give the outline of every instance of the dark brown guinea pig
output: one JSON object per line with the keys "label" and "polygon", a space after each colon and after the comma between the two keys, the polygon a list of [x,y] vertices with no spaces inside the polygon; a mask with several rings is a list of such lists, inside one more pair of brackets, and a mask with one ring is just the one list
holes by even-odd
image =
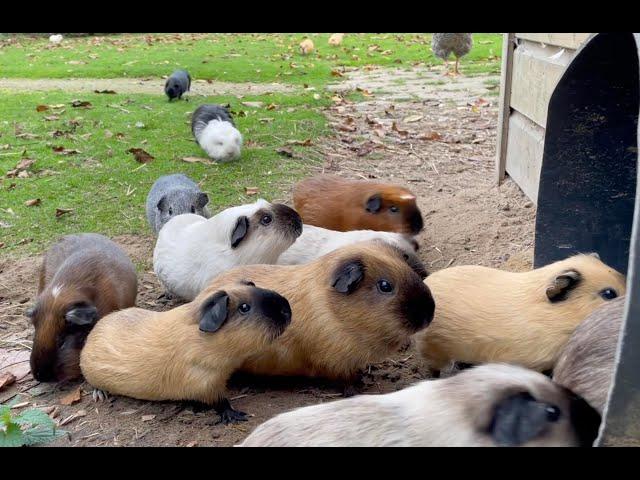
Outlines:
{"label": "dark brown guinea pig", "polygon": [[423,229],[423,218],[416,202],[416,196],[408,190],[400,186],[378,182],[345,179],[334,175],[319,175],[300,181],[294,188],[293,196],[295,208],[302,218],[304,223],[337,231],[364,230],[390,231],[415,235]]}
{"label": "dark brown guinea pig", "polygon": [[38,296],[34,305],[27,313],[35,327],[35,332],[30,360],[32,373],[35,379],[43,382],[69,380],[80,376],[79,355],[88,334],[98,319],[113,311],[134,306],[137,293],[137,280],[135,267],[125,252],[111,240],[99,234],[84,233],[65,236],[45,253],[39,272]]}

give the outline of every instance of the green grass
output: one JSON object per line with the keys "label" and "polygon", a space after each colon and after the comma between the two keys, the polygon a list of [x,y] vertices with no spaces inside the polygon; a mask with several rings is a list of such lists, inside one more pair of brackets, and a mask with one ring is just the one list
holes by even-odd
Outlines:
{"label": "green grass", "polygon": [[[304,34],[203,34],[117,35],[101,37],[66,38],[60,46],[50,46],[46,38],[0,36],[0,77],[33,78],[72,78],[161,77],[177,67],[187,67],[194,78],[234,82],[276,82],[315,86],[315,91],[297,88],[294,93],[255,96],[193,97],[191,101],[168,103],[161,91],[156,95],[69,94],[58,91],[26,93],[0,92],[0,252],[18,254],[39,251],[64,233],[94,231],[108,235],[148,233],[144,209],[146,195],[154,181],[163,174],[183,172],[198,181],[210,195],[213,211],[256,199],[245,194],[245,187],[259,187],[260,196],[270,200],[278,198],[320,158],[314,147],[291,147],[297,154],[291,159],[275,152],[291,140],[317,139],[328,132],[322,109],[332,101],[324,86],[341,80],[330,72],[334,69],[375,65],[409,69],[418,64],[429,66],[443,63],[431,55],[429,34],[348,34],[340,48],[327,45],[328,34],[311,35],[317,50],[306,58],[297,51]],[[186,163],[180,159],[190,156],[205,156],[193,140],[189,126],[189,113],[203,102],[230,103],[245,143],[240,161],[227,164]],[[502,36],[498,34],[474,34],[474,47],[460,67],[466,75],[499,72]],[[6,174],[23,158],[36,159],[28,178],[6,178]],[[52,111],[36,112],[36,105],[66,104],[59,120],[47,121]],[[143,148],[156,158],[142,167],[127,150],[132,147]],[[73,108],[69,103],[76,98],[91,102],[92,109]],[[81,151],[73,155],[63,155],[52,150],[57,146]],[[362,92],[352,91],[345,96],[354,101],[366,99]],[[240,104],[247,101],[263,101],[265,106],[253,109]],[[73,209],[72,213],[56,218],[56,208]],[[40,206],[26,206],[26,201],[40,198]],[[21,132],[36,135],[33,139],[15,136]],[[278,107],[267,111],[269,103]],[[51,136],[58,130],[63,136]]]}
{"label": "green grass", "polygon": [[[194,78],[234,82],[282,82],[300,84],[321,85],[332,80],[331,70],[345,66],[360,67],[365,65],[408,66],[417,63],[439,66],[443,62],[432,55],[430,44],[431,34],[347,34],[341,46],[336,47],[328,46],[328,34],[310,34],[317,50],[307,56],[301,55],[297,46],[306,34],[171,34],[149,35],[136,34],[119,36],[67,38],[58,46],[51,46],[46,38],[20,38],[17,43],[6,44],[0,51],[0,77],[48,78],[90,77],[95,78],[132,77],[157,77],[170,74],[173,69],[180,67],[188,69]],[[474,34],[474,47],[462,62],[464,74],[499,73],[498,57],[501,53],[502,34]],[[78,65],[70,62],[85,62]]]}
{"label": "green grass", "polygon": [[[168,103],[164,97],[152,95],[84,95],[79,98],[92,102],[92,109],[72,108],[70,103],[77,95],[50,92],[4,96],[0,108],[0,148],[0,173],[3,177],[24,157],[36,160],[29,178],[2,178],[0,185],[0,241],[5,243],[4,251],[18,248],[36,252],[51,240],[51,236],[80,231],[97,231],[108,235],[147,232],[144,208],[146,196],[155,179],[164,174],[182,172],[201,182],[203,190],[207,191],[214,211],[235,204],[251,202],[256,198],[245,195],[245,187],[259,187],[261,197],[271,199],[302,175],[314,156],[313,147],[292,146],[297,157],[291,158],[279,154],[275,151],[289,140],[315,139],[326,133],[326,120],[318,108],[327,103],[326,99],[314,100],[312,93],[292,95],[245,96],[242,101],[264,101],[262,109],[241,106],[238,99],[231,103],[238,127],[246,141],[240,161],[223,164],[186,163],[180,159],[190,156],[201,157],[206,156],[192,139],[188,115],[198,104],[193,101]],[[38,104],[64,104],[65,111],[56,122],[44,120],[52,111],[36,112]],[[127,150],[132,147],[141,147],[156,158],[142,167]],[[15,139],[16,123],[25,132],[39,136],[34,139]],[[53,151],[54,146],[80,150],[79,154],[63,155]],[[203,97],[202,102],[226,103],[229,98]],[[74,208],[71,214],[55,217],[56,208]],[[40,198],[40,206],[26,206],[25,201]],[[21,240],[33,238],[33,242],[23,247],[18,245]],[[79,125],[73,131],[69,122],[76,118]],[[51,136],[54,131],[70,132],[60,137]],[[279,106],[274,110],[265,109],[270,102]],[[130,113],[107,106],[115,104]],[[137,122],[143,122],[144,128],[135,127]],[[239,116],[241,109],[247,116]]]}

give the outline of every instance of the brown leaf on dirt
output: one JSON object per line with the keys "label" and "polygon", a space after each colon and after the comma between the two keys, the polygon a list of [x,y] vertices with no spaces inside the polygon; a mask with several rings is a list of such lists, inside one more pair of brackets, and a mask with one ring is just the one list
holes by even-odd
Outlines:
{"label": "brown leaf on dirt", "polygon": [[71,103],[72,107],[77,108],[92,108],[92,104],[90,102],[86,101],[77,100],[73,100]]}
{"label": "brown leaf on dirt", "polygon": [[209,164],[213,163],[211,159],[199,157],[184,157],[183,156],[182,161],[189,163],[198,163]]}
{"label": "brown leaf on dirt", "polygon": [[74,211],[74,209],[70,209],[56,208],[55,217],[58,218],[66,214],[70,213]]}
{"label": "brown leaf on dirt", "polygon": [[387,116],[393,116],[395,113],[395,105],[391,104],[393,105],[389,105],[384,111]]}
{"label": "brown leaf on dirt", "polygon": [[245,187],[245,194],[250,196],[255,195],[257,195],[259,192],[260,191],[258,187]]}
{"label": "brown leaf on dirt", "polygon": [[313,144],[312,143],[311,139],[306,139],[304,140],[288,140],[286,143],[289,145],[307,146],[311,146]]}
{"label": "brown leaf on dirt", "polygon": [[281,155],[291,158],[294,157],[294,153],[293,152],[290,148],[286,147],[281,147],[277,149],[276,148],[276,152]]}
{"label": "brown leaf on dirt", "polygon": [[37,198],[36,199],[32,199],[25,201],[25,206],[37,206],[41,205],[41,199]]}
{"label": "brown leaf on dirt", "polygon": [[381,125],[379,126],[374,128],[373,130],[374,134],[381,138],[385,137],[386,133],[383,126]]}
{"label": "brown leaf on dirt", "polygon": [[[16,377],[10,372],[0,373],[0,391],[4,388],[11,385],[16,382]],[[4,246],[4,244],[1,245]]]}
{"label": "brown leaf on dirt", "polygon": [[156,415],[150,414],[152,415],[143,415],[141,418],[141,419],[143,422],[147,422],[152,420],[156,418]]}
{"label": "brown leaf on dirt", "polygon": [[356,150],[356,155],[359,156],[365,156],[372,152],[375,148],[375,144],[371,143],[365,143]]}
{"label": "brown leaf on dirt", "polygon": [[418,135],[418,137],[417,138],[421,140],[436,141],[442,139],[442,135],[440,133],[433,131],[428,131]]}
{"label": "brown leaf on dirt", "polygon": [[38,112],[42,112],[48,110],[49,110],[50,107],[47,105],[39,105],[36,107],[36,111]]}
{"label": "brown leaf on dirt", "polygon": [[94,93],[99,94],[115,94],[117,93],[113,90],[94,90]]}
{"label": "brown leaf on dirt", "polygon": [[67,406],[72,405],[80,401],[82,397],[82,393],[79,385],[77,388],[70,392],[68,394],[61,398],[59,404]]}
{"label": "brown leaf on dirt", "polygon": [[155,157],[154,157],[144,150],[140,148],[131,148],[126,152],[131,153],[134,155],[136,161],[140,163],[149,163],[155,159]]}
{"label": "brown leaf on dirt", "polygon": [[406,138],[409,135],[409,131],[405,130],[400,130],[397,126],[396,122],[394,121],[392,124],[392,130],[399,134],[401,136]]}
{"label": "brown leaf on dirt", "polygon": [[356,90],[356,91],[360,92],[363,96],[369,97],[374,96],[373,93],[366,89],[361,87],[357,87]]}
{"label": "brown leaf on dirt", "polygon": [[[30,351],[26,350],[8,350],[0,348],[0,375],[8,372],[12,374],[16,377],[16,381],[20,381],[30,373],[30,366],[29,362],[30,358]],[[25,238],[22,242],[27,243]],[[18,244],[22,244],[20,241]]]}

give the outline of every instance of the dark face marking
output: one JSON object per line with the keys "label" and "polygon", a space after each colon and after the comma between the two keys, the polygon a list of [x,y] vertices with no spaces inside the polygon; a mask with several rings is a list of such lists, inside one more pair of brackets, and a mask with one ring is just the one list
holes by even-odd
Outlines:
{"label": "dark face marking", "polygon": [[249,221],[246,216],[242,216],[238,218],[238,219],[231,236],[231,247],[236,248],[245,237],[247,235],[249,228]]}
{"label": "dark face marking", "polygon": [[553,303],[565,300],[567,297],[569,292],[575,288],[579,284],[582,279],[581,274],[577,271],[573,270],[569,270],[558,275],[546,289],[546,294],[549,300]]}
{"label": "dark face marking", "polygon": [[167,201],[166,198],[166,196],[164,196],[158,201],[157,206],[158,210],[161,212],[163,212],[165,210]]}
{"label": "dark face marking", "polygon": [[220,329],[227,319],[228,315],[228,310],[229,298],[225,291],[219,291],[207,300],[201,308],[200,316],[199,329],[204,332],[212,333]]}
{"label": "dark face marking", "polygon": [[557,406],[537,401],[529,392],[521,392],[509,396],[501,401],[495,408],[489,431],[495,442],[501,446],[518,446],[537,438],[547,431],[550,425],[558,421],[562,414]]}
{"label": "dark face marking", "polygon": [[418,208],[416,208],[409,218],[409,223],[410,229],[413,234],[417,234],[422,230],[424,225],[422,216]]}
{"label": "dark face marking", "polygon": [[360,283],[364,279],[365,268],[363,264],[360,260],[353,260],[339,266],[334,273],[332,284],[333,288],[340,293],[346,294],[350,294],[355,291]]}
{"label": "dark face marking", "polygon": [[204,208],[209,202],[209,198],[207,194],[206,193],[200,192],[197,197],[196,204],[196,208],[200,209]]}
{"label": "dark face marking", "polygon": [[370,213],[376,213],[380,211],[382,204],[381,194],[373,194],[367,201],[365,207],[366,211]]}
{"label": "dark face marking", "polygon": [[303,229],[303,224],[300,215],[292,208],[283,204],[273,204],[272,207],[275,219],[280,227],[295,237],[299,237]]}

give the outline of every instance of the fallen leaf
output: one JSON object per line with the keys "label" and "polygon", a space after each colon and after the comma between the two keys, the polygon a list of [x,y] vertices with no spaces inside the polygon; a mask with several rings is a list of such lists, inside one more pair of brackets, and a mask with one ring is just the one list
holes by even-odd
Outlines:
{"label": "fallen leaf", "polygon": [[281,155],[292,158],[294,155],[293,151],[290,148],[286,147],[282,147],[277,149],[276,148],[276,152]]}
{"label": "fallen leaf", "polygon": [[184,157],[183,156],[182,161],[189,163],[198,163],[209,164],[213,163],[210,159],[206,158],[196,157]]}
{"label": "fallen leaf", "polygon": [[38,112],[42,112],[48,110],[49,110],[50,107],[47,105],[39,105],[36,107],[36,111]]}
{"label": "fallen leaf", "polygon": [[80,401],[81,401],[82,395],[81,389],[78,385],[78,387],[60,399],[59,404],[67,406],[72,405]]}
{"label": "fallen leaf", "polygon": [[51,116],[46,116],[43,118],[47,121],[54,121],[59,120],[60,117],[57,115],[49,115]]}
{"label": "fallen leaf", "polygon": [[41,199],[37,198],[36,199],[32,199],[25,201],[25,206],[37,206],[41,205]]}
{"label": "fallen leaf", "polygon": [[65,63],[72,65],[80,65],[85,64],[88,62],[77,60],[71,60]]}
{"label": "fallen leaf", "polygon": [[195,447],[199,444],[198,443],[197,441],[193,441],[189,442],[186,446],[187,447]]}
{"label": "fallen leaf", "polygon": [[63,426],[79,418],[83,417],[87,415],[87,412],[84,410],[79,410],[79,411],[62,420],[59,424],[59,426]]}
{"label": "fallen leaf", "polygon": [[258,119],[260,123],[269,123],[274,121],[274,118],[266,117],[268,118],[260,118]]}
{"label": "fallen leaf", "polygon": [[403,137],[407,137],[409,134],[410,133],[406,130],[400,130],[397,126],[396,122],[394,121],[392,124],[392,130],[399,134],[399,135]]}
{"label": "fallen leaf", "polygon": [[61,146],[53,146],[52,148],[54,152],[59,153],[65,155],[71,155],[81,153],[79,150],[73,149],[66,149],[65,147]]}
{"label": "fallen leaf", "polygon": [[259,188],[255,187],[245,187],[245,194],[250,196],[255,195],[259,193]]}
{"label": "fallen leaf", "polygon": [[99,94],[115,94],[117,93],[113,90],[94,90],[94,93]]}
{"label": "fallen leaf", "polygon": [[126,152],[131,153],[134,155],[136,161],[140,163],[149,163],[155,159],[155,157],[154,157],[144,150],[140,148],[131,148]]}
{"label": "fallen leaf", "polygon": [[[8,350],[0,348],[0,374],[6,373],[8,372],[12,374],[16,377],[16,381],[20,381],[30,373],[30,351],[26,350]],[[29,243],[24,241],[18,243],[18,244]]]}
{"label": "fallen leaf", "polygon": [[374,134],[381,138],[383,138],[386,134],[386,133],[383,127],[381,126],[380,126],[373,129]]}
{"label": "fallen leaf", "polygon": [[18,163],[15,168],[17,170],[25,170],[35,163],[35,160],[26,158],[22,158]]}
{"label": "fallen leaf", "polygon": [[424,118],[423,115],[415,115],[407,117],[402,121],[405,123],[411,123],[419,121]]}
{"label": "fallen leaf", "polygon": [[5,243],[4,242],[0,242],[0,248],[4,248],[5,247]]}
{"label": "fallen leaf", "polygon": [[289,145],[308,146],[310,146],[313,144],[312,143],[311,139],[307,139],[305,140],[288,140],[286,143]]}
{"label": "fallen leaf", "polygon": [[276,104],[272,103],[270,104],[265,108],[268,110],[274,110],[279,106]]}
{"label": "fallen leaf", "polygon": [[332,69],[331,71],[331,75],[337,77],[344,77],[344,74],[338,70],[336,69]]}
{"label": "fallen leaf", "polygon": [[12,147],[8,144],[3,144],[1,145],[0,146],[0,150],[7,150],[11,148]]}
{"label": "fallen leaf", "polygon": [[71,103],[72,107],[77,108],[92,108],[92,104],[90,102],[86,101],[77,100],[73,100]]}
{"label": "fallen leaf", "polygon": [[66,214],[70,213],[74,211],[73,209],[68,209],[56,208],[55,217],[58,218]]}
{"label": "fallen leaf", "polygon": [[[16,377],[10,372],[6,372],[1,374],[0,375],[0,390],[1,390],[5,387],[11,385],[16,382]],[[0,247],[1,249],[4,245],[4,242]]]}
{"label": "fallen leaf", "polygon": [[432,141],[439,140],[443,137],[437,132],[433,131],[429,131],[419,135],[417,138],[423,140],[427,140]]}
{"label": "fallen leaf", "polygon": [[156,418],[156,415],[143,415],[141,418],[143,422],[147,422],[152,420]]}
{"label": "fallen leaf", "polygon": [[256,108],[261,108],[264,104],[264,102],[256,101],[249,101],[247,102],[241,102],[241,104],[247,107]]}
{"label": "fallen leaf", "polygon": [[29,133],[20,133],[15,135],[16,138],[31,139],[35,139],[40,138],[40,135]]}

